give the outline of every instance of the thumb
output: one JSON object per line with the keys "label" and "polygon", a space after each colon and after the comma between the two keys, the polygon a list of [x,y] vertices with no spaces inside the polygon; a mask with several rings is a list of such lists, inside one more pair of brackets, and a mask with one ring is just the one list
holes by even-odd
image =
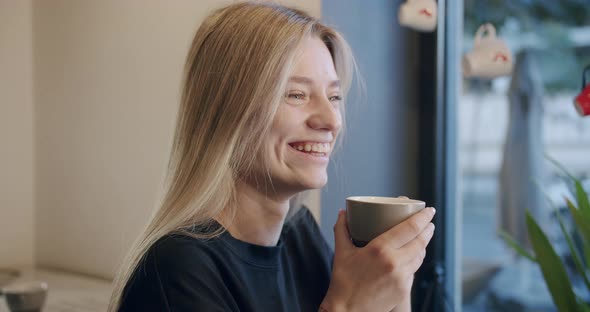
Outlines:
{"label": "thumb", "polygon": [[348,230],[346,216],[346,211],[342,210],[338,213],[338,218],[336,223],[334,226],[335,250],[335,257],[339,257],[343,253],[349,250],[354,247],[349,235]]}

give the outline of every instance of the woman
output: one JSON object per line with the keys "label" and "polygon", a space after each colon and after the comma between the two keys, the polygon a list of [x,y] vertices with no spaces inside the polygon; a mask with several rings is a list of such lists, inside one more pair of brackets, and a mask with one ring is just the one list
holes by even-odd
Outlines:
{"label": "woman", "polygon": [[205,20],[195,35],[187,59],[182,97],[168,172],[167,191],[159,208],[129,254],[116,280],[109,311],[318,311],[370,311],[409,310],[409,296],[413,275],[421,264],[434,227],[430,223],[434,210],[428,209],[380,236],[363,248],[354,248],[347,234],[344,212],[340,213],[335,228],[336,249],[333,256],[308,210],[302,207],[288,219],[289,201],[304,190],[319,188],[326,184],[328,159],[342,126],[344,104],[343,97],[349,87],[354,63],[348,46],[339,34],[303,12],[274,4],[241,2],[216,11]]}

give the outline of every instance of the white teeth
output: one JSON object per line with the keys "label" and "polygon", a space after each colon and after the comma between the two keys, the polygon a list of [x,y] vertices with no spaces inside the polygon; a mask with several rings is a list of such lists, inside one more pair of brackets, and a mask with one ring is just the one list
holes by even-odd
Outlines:
{"label": "white teeth", "polygon": [[330,144],[328,143],[307,143],[305,144],[299,144],[294,146],[294,148],[300,151],[310,152],[321,153],[328,153],[330,149]]}

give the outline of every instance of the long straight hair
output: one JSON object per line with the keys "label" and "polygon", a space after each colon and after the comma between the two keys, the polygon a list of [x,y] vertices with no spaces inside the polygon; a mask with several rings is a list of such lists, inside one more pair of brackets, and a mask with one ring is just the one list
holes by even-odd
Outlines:
{"label": "long straight hair", "polygon": [[236,183],[240,176],[248,175],[260,155],[264,140],[267,136],[277,109],[283,98],[289,74],[293,66],[296,51],[304,39],[312,37],[321,38],[330,52],[345,95],[352,81],[352,74],[356,67],[349,47],[339,33],[302,11],[267,2],[239,2],[215,11],[204,20],[196,33],[187,56],[183,78],[183,88],[174,137],[164,185],[164,193],[158,206],[147,225],[132,246],[116,276],[109,311],[118,311],[127,284],[153,244],[164,236],[175,232],[198,238],[212,238],[222,233],[223,229],[207,234],[196,234],[189,231],[192,226],[205,225],[222,213],[231,217],[235,216]]}

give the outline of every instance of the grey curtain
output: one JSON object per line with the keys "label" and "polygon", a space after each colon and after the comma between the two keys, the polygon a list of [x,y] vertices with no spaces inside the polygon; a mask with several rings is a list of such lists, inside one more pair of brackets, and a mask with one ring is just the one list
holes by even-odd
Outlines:
{"label": "grey curtain", "polygon": [[499,228],[507,232],[520,243],[524,246],[530,246],[527,237],[525,218],[525,209],[529,210],[540,224],[546,223],[545,202],[542,191],[534,182],[542,184],[544,176],[543,169],[544,160],[543,133],[542,121],[543,117],[543,108],[542,104],[543,92],[543,87],[540,75],[532,51],[524,50],[517,54],[514,70],[508,94],[510,113],[508,129],[504,149],[499,181]]}

